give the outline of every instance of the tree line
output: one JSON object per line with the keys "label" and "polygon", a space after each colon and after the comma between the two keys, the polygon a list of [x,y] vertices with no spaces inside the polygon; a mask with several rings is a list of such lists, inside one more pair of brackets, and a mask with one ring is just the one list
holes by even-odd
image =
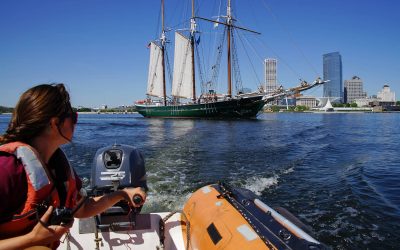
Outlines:
{"label": "tree line", "polygon": [[12,113],[14,108],[7,107],[1,106],[0,107],[0,113]]}

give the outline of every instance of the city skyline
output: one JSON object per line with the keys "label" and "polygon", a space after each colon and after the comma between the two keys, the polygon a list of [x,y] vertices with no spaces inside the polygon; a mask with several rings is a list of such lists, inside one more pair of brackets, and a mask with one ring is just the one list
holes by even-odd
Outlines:
{"label": "city skyline", "polygon": [[[159,12],[158,2],[142,2],[120,1],[116,3],[105,1],[58,1],[40,1],[42,2],[4,0],[0,4],[0,31],[2,35],[0,42],[0,106],[14,106],[20,94],[31,86],[41,83],[64,82],[70,91],[73,106],[97,107],[103,104],[110,106],[131,105],[136,100],[145,98],[148,62],[148,51],[146,47],[150,40],[157,37],[158,16]],[[267,47],[256,47],[262,59],[254,59],[255,70],[260,79],[250,77],[253,69],[245,69],[242,73],[244,87],[254,89],[263,80],[263,58],[277,58],[279,63],[278,83],[288,87],[298,84],[300,78],[311,82],[323,73],[321,55],[335,51],[341,53],[343,64],[343,79],[350,79],[354,74],[363,79],[365,91],[370,95],[376,95],[386,83],[394,92],[400,93],[399,73],[400,67],[397,62],[400,55],[399,33],[396,28],[400,18],[397,14],[400,4],[396,1],[354,1],[344,4],[337,1],[321,1],[303,0],[292,3],[275,0],[246,1],[233,1],[233,10],[238,20],[238,25],[248,27],[262,33],[262,40],[267,42]],[[166,1],[166,8],[169,12],[182,1]],[[166,23],[177,23],[170,13],[166,13]],[[200,8],[205,7],[215,10],[210,2],[198,4]],[[321,89],[306,94],[322,96]],[[212,17],[216,14],[204,12],[204,17]],[[175,12],[181,11],[177,6]]]}

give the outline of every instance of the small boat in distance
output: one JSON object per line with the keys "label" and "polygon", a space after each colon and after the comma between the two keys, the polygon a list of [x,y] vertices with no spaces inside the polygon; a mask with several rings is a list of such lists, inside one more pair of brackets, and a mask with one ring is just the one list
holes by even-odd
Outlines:
{"label": "small boat in distance", "polygon": [[[166,47],[167,39],[164,24],[164,0],[160,1],[162,6],[161,15],[162,25],[161,36],[158,40],[150,42],[150,58],[147,88],[147,99],[135,103],[136,110],[145,117],[207,118],[255,118],[266,104],[284,96],[294,95],[324,83],[319,77],[312,85],[304,81],[299,86],[286,90],[282,87],[271,93],[267,93],[260,87],[257,92],[243,93],[240,74],[236,49],[234,31],[239,30],[256,34],[261,34],[255,31],[235,25],[231,9],[231,1],[227,0],[227,8],[226,15],[218,17],[216,20],[195,16],[194,0],[192,0],[192,13],[188,35],[184,35],[182,30],[175,32],[174,66],[172,76],[172,92],[170,98],[166,93],[166,79],[165,75]],[[200,58],[196,49],[200,40],[199,33],[196,29],[198,20],[210,22],[224,27],[223,34],[217,50],[217,63],[212,66],[211,80],[207,81],[202,76],[202,93],[197,97],[196,92],[195,56],[198,62]],[[217,94],[215,90],[223,49],[226,44],[227,94]],[[236,94],[232,93],[233,86],[232,81],[234,76],[236,83]]]}

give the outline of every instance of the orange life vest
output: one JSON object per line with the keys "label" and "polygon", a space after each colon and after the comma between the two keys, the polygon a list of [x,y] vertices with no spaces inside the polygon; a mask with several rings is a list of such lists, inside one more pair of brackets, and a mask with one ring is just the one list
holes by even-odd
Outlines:
{"label": "orange life vest", "polygon": [[[0,239],[3,239],[22,235],[30,232],[37,223],[37,218],[43,214],[38,214],[38,205],[45,203],[47,205],[51,205],[55,208],[60,206],[60,199],[53,180],[44,165],[39,158],[36,150],[27,144],[20,142],[13,142],[0,146],[0,151],[6,152],[15,155],[17,159],[21,162],[25,170],[27,181],[27,198],[24,205],[14,214],[11,220],[0,224]],[[72,168],[69,164],[67,166],[60,164],[62,166],[56,166],[67,168],[68,178],[65,184],[67,192],[65,207],[69,208],[73,208],[76,204],[78,192],[76,185],[75,174]]]}

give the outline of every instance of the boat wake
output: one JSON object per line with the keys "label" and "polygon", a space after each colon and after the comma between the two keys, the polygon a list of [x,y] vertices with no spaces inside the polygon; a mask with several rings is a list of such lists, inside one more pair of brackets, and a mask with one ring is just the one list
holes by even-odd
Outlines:
{"label": "boat wake", "polygon": [[275,174],[271,177],[266,177],[254,176],[247,179],[245,183],[242,187],[248,189],[253,192],[257,195],[261,196],[263,191],[273,186],[277,186],[279,182],[279,179],[283,177],[283,175],[286,175],[294,171],[294,170],[293,166],[289,168],[284,170],[279,173],[280,174]]}
{"label": "boat wake", "polygon": [[253,192],[257,195],[261,195],[264,190],[269,188],[270,187],[278,184],[278,182],[279,176],[275,175],[275,176],[269,178],[261,177],[253,177],[248,179],[243,187]]}

